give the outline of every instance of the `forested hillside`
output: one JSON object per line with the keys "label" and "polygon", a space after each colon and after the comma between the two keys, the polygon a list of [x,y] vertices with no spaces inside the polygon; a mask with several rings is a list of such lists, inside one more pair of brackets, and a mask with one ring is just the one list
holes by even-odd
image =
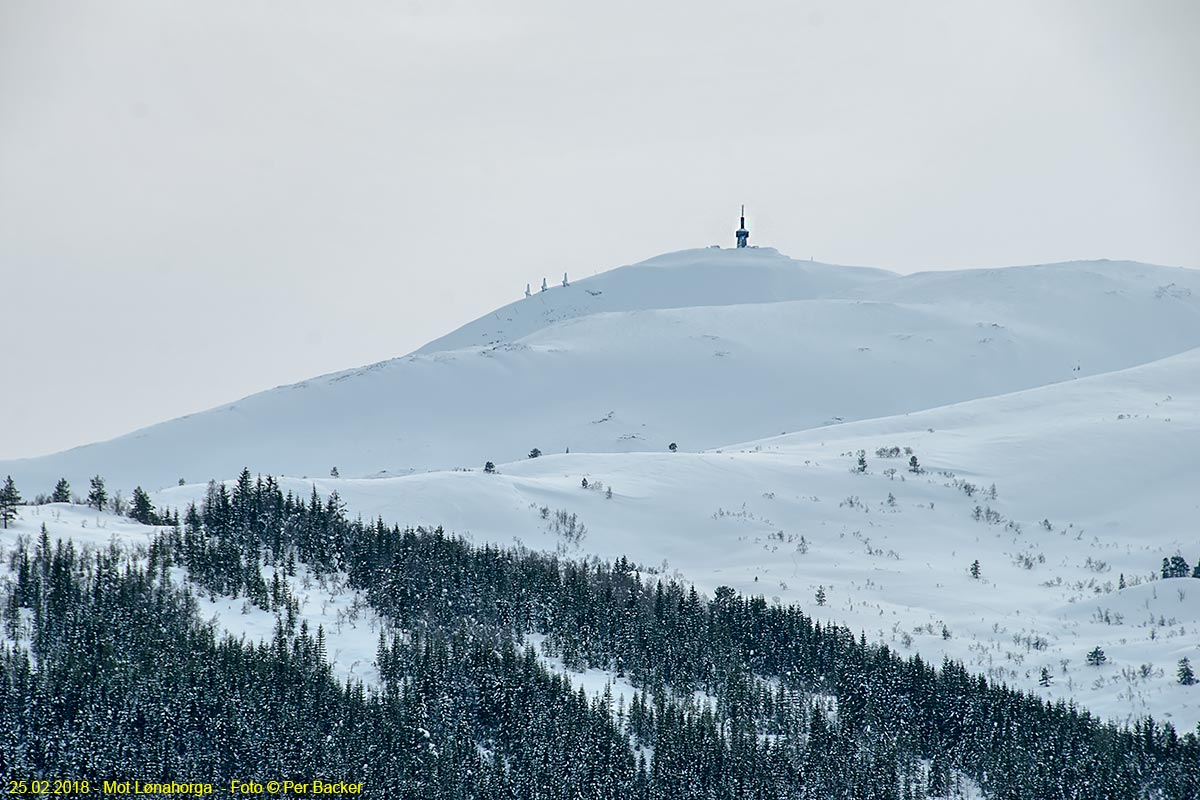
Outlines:
{"label": "forested hillside", "polygon": [[[230,778],[360,780],[368,797],[915,798],[951,796],[962,784],[977,784],[991,798],[1194,798],[1200,790],[1200,748],[1195,737],[1148,719],[1122,730],[1060,703],[1053,705],[970,674],[953,661],[934,666],[869,643],[848,629],[816,624],[803,610],[720,588],[711,597],[626,559],[576,561],[523,550],[480,547],[443,532],[350,519],[337,496],[296,498],[270,479],[245,477],[231,490],[215,484],[201,505],[154,513],[160,530],[147,547],[86,550],[44,535],[22,541],[9,555],[3,594],[4,640],[0,678],[0,774],[226,782]],[[365,593],[381,618],[377,684],[339,683],[327,668],[325,634],[300,621],[287,577],[302,567],[319,576],[336,576]],[[198,594],[235,595],[277,617],[271,641],[234,641],[198,618]],[[611,672],[639,689],[629,707],[589,697],[546,669],[545,656]]]}

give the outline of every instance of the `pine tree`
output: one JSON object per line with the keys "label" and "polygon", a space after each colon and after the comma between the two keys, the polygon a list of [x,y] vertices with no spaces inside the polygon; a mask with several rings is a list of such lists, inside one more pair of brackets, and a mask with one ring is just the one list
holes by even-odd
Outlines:
{"label": "pine tree", "polygon": [[1087,654],[1086,660],[1089,665],[1100,667],[1107,662],[1107,656],[1101,647],[1097,646]]}
{"label": "pine tree", "polygon": [[1186,561],[1181,555],[1177,554],[1170,558],[1169,564],[1166,568],[1169,573],[1163,577],[1177,578],[1188,577],[1191,572],[1191,568]]}
{"label": "pine tree", "polygon": [[154,525],[160,522],[148,494],[139,486],[134,490],[131,502],[130,517],[136,521],[146,525]]}
{"label": "pine tree", "polygon": [[8,529],[8,523],[17,517],[17,508],[23,501],[10,474],[6,479],[0,493],[0,519],[4,528]]}
{"label": "pine tree", "polygon": [[612,499],[613,493],[611,485],[606,488],[605,497],[607,499]]}
{"label": "pine tree", "polygon": [[528,458],[532,459],[540,457],[542,453],[539,448],[534,447],[528,455]]}
{"label": "pine tree", "polygon": [[488,474],[495,474],[496,470],[495,464],[490,460],[485,463],[484,468],[484,472]]}
{"label": "pine tree", "polygon": [[821,585],[816,592],[815,597],[816,604],[819,606],[824,606],[826,602],[826,593],[824,589],[823,585]]}
{"label": "pine tree", "polygon": [[340,474],[338,469],[336,465],[331,468],[330,473],[330,477],[335,478],[339,478]]}
{"label": "pine tree", "polygon": [[1184,657],[1178,662],[1177,677],[1179,684],[1186,686],[1194,685],[1197,681],[1192,667],[1188,658]]}
{"label": "pine tree", "polygon": [[55,486],[54,490],[51,496],[51,502],[56,503],[71,503],[70,485],[65,477],[59,479]]}
{"label": "pine tree", "polygon": [[586,477],[584,477],[581,481],[581,487],[585,489],[588,488],[588,482]]}
{"label": "pine tree", "polygon": [[977,580],[981,578],[981,568],[979,560],[975,560],[972,564],[970,568],[970,573],[973,578]]}
{"label": "pine tree", "polygon": [[916,455],[912,455],[909,460],[909,471],[913,473],[919,473],[922,471],[918,459]]}
{"label": "pine tree", "polygon": [[1047,687],[1051,686],[1053,678],[1047,667],[1042,667],[1038,683],[1043,687]]}
{"label": "pine tree", "polygon": [[671,442],[668,446],[669,451],[673,453],[677,451],[678,447],[676,442]]}
{"label": "pine tree", "polygon": [[865,456],[865,451],[860,450],[858,453],[856,468],[857,473],[865,473],[867,469],[867,462]]}
{"label": "pine tree", "polygon": [[95,475],[90,482],[90,490],[87,499],[87,505],[94,507],[99,511],[103,510],[108,498],[104,480],[100,475]]}
{"label": "pine tree", "polygon": [[1119,578],[1118,589],[1121,590],[1125,589],[1127,586],[1123,573],[1120,573]]}

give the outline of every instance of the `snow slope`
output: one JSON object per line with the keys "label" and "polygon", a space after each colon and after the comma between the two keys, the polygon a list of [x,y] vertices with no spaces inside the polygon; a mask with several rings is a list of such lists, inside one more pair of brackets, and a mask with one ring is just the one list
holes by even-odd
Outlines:
{"label": "snow slope", "polygon": [[[1186,730],[1200,722],[1200,687],[1181,687],[1174,680],[1175,662],[1185,656],[1200,664],[1200,579],[1153,580],[1163,557],[1180,552],[1193,565],[1200,556],[1200,353],[1199,349],[1124,371],[903,415],[844,424],[703,452],[556,455],[499,465],[499,474],[445,470],[385,479],[317,479],[319,492],[337,490],[353,512],[407,524],[441,525],[474,539],[611,558],[626,555],[649,571],[678,575],[709,591],[721,584],[803,605],[817,618],[844,623],[876,640],[936,662],[945,654],[995,678],[1051,698],[1072,698],[1103,716],[1125,721],[1149,712]],[[166,489],[155,501],[177,507],[203,494],[203,485]],[[906,457],[880,458],[877,448],[912,447],[926,472],[908,473]],[[575,515],[586,531],[575,543],[555,523],[559,511]],[[1099,645],[1111,660],[1100,668],[1085,665],[1085,654]],[[314,481],[289,479],[284,486],[306,496]],[[859,449],[867,451],[867,473],[852,472]],[[1055,676],[1050,688],[1037,685],[1043,666]],[[818,586],[826,588],[827,606],[813,602]],[[960,488],[962,481],[978,486],[972,497]],[[974,560],[980,561],[981,578],[969,575]]]}
{"label": "snow slope", "polygon": [[228,477],[245,466],[278,474],[326,476],[335,465],[343,476],[391,475],[515,460],[536,447],[547,453],[663,451],[671,441],[688,451],[849,420],[887,416],[1133,366],[1200,345],[1200,272],[1120,262],[1090,262],[910,276],[795,261],[766,248],[739,250],[703,249],[665,255],[521,299],[404,357],[263,392],[219,408],[153,426],[116,439],[36,459],[0,462],[0,474],[12,474],[27,495],[49,490],[60,475],[80,489],[93,474],[104,474],[112,487],[149,488]]}
{"label": "snow slope", "polygon": [[[334,674],[339,680],[361,680],[369,684],[378,679],[378,672],[374,664],[381,622],[360,594],[346,588],[342,580],[313,578],[301,565],[293,577],[281,575],[299,604],[299,620],[307,623],[313,636],[321,626],[326,635],[328,657]],[[21,507],[19,517],[6,529],[0,529],[0,582],[9,579],[9,557],[22,537],[35,545],[43,524],[51,542],[71,541],[77,549],[101,549],[116,545],[132,558],[143,560],[156,528],[89,507],[56,503]],[[251,642],[271,642],[274,633],[277,615],[253,606],[244,599],[212,594],[193,584],[200,619],[215,622],[219,628],[236,638]],[[180,586],[187,584],[185,569],[172,567],[172,579]],[[264,577],[269,581],[272,574],[264,567]],[[28,644],[28,630],[22,640]]]}

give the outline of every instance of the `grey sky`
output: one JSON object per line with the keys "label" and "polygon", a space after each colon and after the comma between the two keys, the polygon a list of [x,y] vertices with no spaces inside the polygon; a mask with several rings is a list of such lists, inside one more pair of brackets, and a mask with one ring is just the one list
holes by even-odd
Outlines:
{"label": "grey sky", "polygon": [[670,250],[732,241],[738,203],[746,202],[753,243],[773,245],[792,256],[910,271],[1107,257],[1200,267],[1200,4],[1192,2],[644,2],[316,0],[0,0],[0,328],[6,352],[0,389],[0,457],[32,455],[104,438],[285,382],[401,354],[519,295],[526,282],[585,275]]}

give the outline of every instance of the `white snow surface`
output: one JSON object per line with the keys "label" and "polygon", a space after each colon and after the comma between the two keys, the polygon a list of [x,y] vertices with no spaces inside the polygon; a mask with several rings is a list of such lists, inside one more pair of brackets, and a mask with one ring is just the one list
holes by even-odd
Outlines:
{"label": "white snow surface", "polygon": [[[1148,713],[1188,731],[1200,722],[1200,688],[1176,684],[1175,663],[1185,655],[1200,664],[1200,579],[1155,580],[1162,558],[1181,553],[1193,565],[1200,556],[1198,475],[1200,444],[1200,349],[1129,370],[899,416],[849,423],[702,453],[558,454],[499,465],[499,473],[444,471],[378,479],[284,479],[283,488],[302,494],[338,491],[353,512],[406,524],[444,527],[478,543],[516,544],[574,555],[627,556],[651,573],[683,577],[708,593],[721,585],[800,605],[819,620],[841,623],[903,653],[937,663],[946,655],[998,680],[1052,699],[1072,699],[1105,718],[1126,722]],[[574,512],[587,531],[577,544],[554,532],[555,511]],[[190,485],[161,491],[155,502],[176,507],[203,496],[204,486]],[[877,458],[878,447],[912,447],[925,472],[907,472],[907,457]],[[1085,665],[1085,654],[1100,645],[1110,661],[1100,668]],[[998,522],[973,519],[976,505],[1001,515]],[[852,473],[859,448],[867,451],[868,472]],[[1037,685],[1042,666],[1055,676],[1051,687]],[[954,486],[955,480],[979,486],[973,498]],[[818,586],[826,587],[827,606],[813,602]],[[978,559],[982,577],[972,579],[969,565]]]}
{"label": "white snow surface", "polygon": [[[403,357],[282,387],[103,442],[40,458],[0,462],[0,474],[12,474],[27,494],[49,490],[61,475],[80,488],[94,474],[104,474],[112,488],[159,487],[229,477],[245,466],[275,474],[326,476],[335,465],[343,476],[393,475],[516,460],[535,447],[546,453],[662,451],[672,442],[688,452],[838,422],[899,414],[1134,366],[1200,346],[1200,271],[1123,262],[1088,262],[899,276],[884,271],[795,261],[769,248],[709,249],[665,255],[525,297]],[[246,343],[270,358],[270,342]]]}

